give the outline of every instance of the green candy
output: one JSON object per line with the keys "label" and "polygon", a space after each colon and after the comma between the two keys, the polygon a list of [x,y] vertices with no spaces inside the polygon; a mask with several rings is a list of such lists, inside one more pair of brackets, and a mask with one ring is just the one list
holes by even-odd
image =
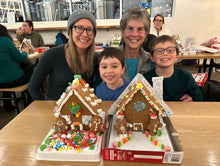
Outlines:
{"label": "green candy", "polygon": [[81,142],[83,138],[80,136],[75,136],[74,135],[73,140],[79,142],[80,140]]}
{"label": "green candy", "polygon": [[118,145],[118,147],[121,147],[121,142],[119,140]]}
{"label": "green candy", "polygon": [[95,145],[91,145],[89,148],[90,150],[94,150],[95,149]]}
{"label": "green candy", "polygon": [[51,142],[50,137],[47,137],[45,141],[45,144],[49,145]]}
{"label": "green candy", "polygon": [[79,75],[74,75],[74,79],[78,78],[78,80],[81,80],[81,76]]}
{"label": "green candy", "polygon": [[162,133],[161,129],[157,129],[157,136],[161,136],[162,134]]}
{"label": "green candy", "polygon": [[162,150],[164,150],[164,144],[162,144],[161,147]]}
{"label": "green candy", "polygon": [[129,134],[127,137],[130,142],[131,138]]}
{"label": "green candy", "polygon": [[71,108],[71,112],[74,114],[77,114],[79,111],[78,106],[74,105],[76,106],[72,106]]}
{"label": "green candy", "polygon": [[46,144],[42,144],[41,146],[40,144],[40,150],[42,151],[46,149],[47,147],[47,145]]}

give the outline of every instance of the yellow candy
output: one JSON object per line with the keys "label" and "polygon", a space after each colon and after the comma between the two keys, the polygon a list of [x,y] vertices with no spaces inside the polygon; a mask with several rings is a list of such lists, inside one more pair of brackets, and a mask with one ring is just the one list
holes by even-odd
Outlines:
{"label": "yellow candy", "polygon": [[157,147],[161,147],[161,143],[159,141],[157,144]]}
{"label": "yellow candy", "polygon": [[141,83],[138,83],[137,86],[138,89],[141,89],[143,87]]}
{"label": "yellow candy", "polygon": [[58,138],[54,141],[59,142],[60,140],[60,138]]}
{"label": "yellow candy", "polygon": [[62,151],[62,147],[60,147],[58,151]]}
{"label": "yellow candy", "polygon": [[55,143],[53,140],[50,144],[50,146],[53,146]]}
{"label": "yellow candy", "polygon": [[77,152],[80,153],[81,151],[81,149],[79,148],[77,148]]}

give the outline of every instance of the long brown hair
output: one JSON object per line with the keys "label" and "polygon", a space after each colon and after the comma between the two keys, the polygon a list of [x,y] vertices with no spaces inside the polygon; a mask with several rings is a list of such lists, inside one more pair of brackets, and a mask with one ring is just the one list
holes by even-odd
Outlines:
{"label": "long brown hair", "polygon": [[[81,75],[85,72],[83,72],[82,64],[81,64],[79,59],[77,55],[76,48],[76,46],[74,42],[73,43],[72,35],[72,31],[70,28],[69,35],[69,40],[68,44],[65,45],[65,50],[69,48],[70,58],[70,67],[73,73],[76,74]],[[87,49],[86,64],[87,72],[87,76],[90,77],[93,75],[94,71],[94,60],[95,46],[95,42],[93,38],[93,42]]]}

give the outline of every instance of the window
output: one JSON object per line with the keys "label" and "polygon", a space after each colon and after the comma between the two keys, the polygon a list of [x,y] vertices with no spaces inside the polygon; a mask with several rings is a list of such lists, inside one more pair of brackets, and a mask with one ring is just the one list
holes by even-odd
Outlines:
{"label": "window", "polygon": [[122,15],[128,8],[135,7],[143,7],[147,9],[150,13],[151,17],[153,17],[159,13],[167,17],[173,17],[173,12],[174,0],[115,0],[1,0],[0,7],[0,22],[7,22],[7,12],[14,12],[16,17],[16,21],[22,21],[25,19],[29,19],[33,21],[39,21],[43,22],[52,21],[58,21],[67,20],[70,14],[76,9],[82,9],[90,11],[95,16],[97,20],[114,19],[120,19]]}
{"label": "window", "polygon": [[8,21],[8,12],[13,12],[15,15],[14,21],[18,21],[21,17],[22,18],[23,13],[22,11],[21,4],[20,0],[1,0],[0,3],[0,23],[7,23]]}

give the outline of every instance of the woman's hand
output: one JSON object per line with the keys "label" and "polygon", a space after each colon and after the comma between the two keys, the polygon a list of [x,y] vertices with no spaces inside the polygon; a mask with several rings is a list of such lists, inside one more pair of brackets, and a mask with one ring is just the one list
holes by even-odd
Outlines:
{"label": "woman's hand", "polygon": [[16,30],[16,34],[20,35],[23,34],[23,29],[24,28],[20,27]]}
{"label": "woman's hand", "polygon": [[27,53],[28,55],[30,51],[28,47],[26,47],[22,49],[22,51]]}
{"label": "woman's hand", "polygon": [[186,102],[192,102],[193,101],[192,97],[186,94],[184,94],[180,99],[181,101]]}

